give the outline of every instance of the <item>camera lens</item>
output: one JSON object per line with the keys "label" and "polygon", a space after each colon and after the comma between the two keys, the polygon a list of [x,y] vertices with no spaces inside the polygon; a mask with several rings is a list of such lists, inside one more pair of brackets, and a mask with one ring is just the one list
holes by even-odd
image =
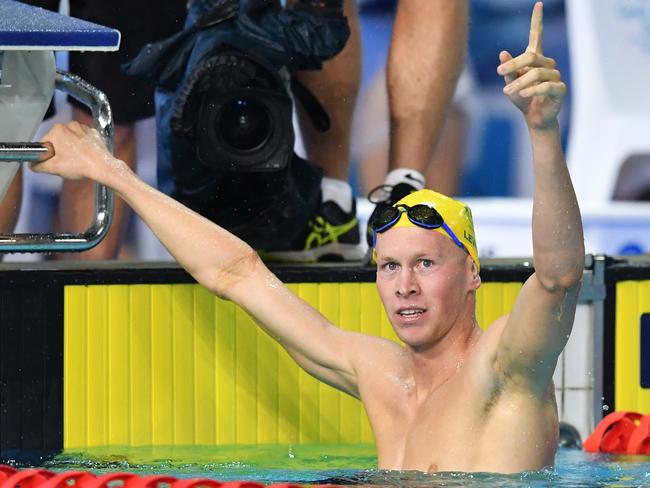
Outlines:
{"label": "camera lens", "polygon": [[235,149],[244,152],[255,151],[265,144],[271,135],[272,131],[272,121],[267,109],[264,105],[253,99],[237,98],[226,103],[216,121],[216,128],[223,141]]}

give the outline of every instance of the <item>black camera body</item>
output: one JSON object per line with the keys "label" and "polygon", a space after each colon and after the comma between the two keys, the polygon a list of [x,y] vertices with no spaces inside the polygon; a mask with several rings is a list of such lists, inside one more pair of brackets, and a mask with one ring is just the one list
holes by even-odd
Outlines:
{"label": "black camera body", "polygon": [[273,0],[211,0],[192,0],[185,29],[172,37],[146,46],[126,68],[128,73],[146,77],[157,85],[155,97],[158,139],[158,165],[159,187],[181,202],[234,233],[259,250],[271,250],[279,244],[289,241],[303,229],[320,204],[320,184],[323,170],[294,154],[293,99],[297,99],[311,116],[315,129],[328,130],[329,118],[317,101],[292,75],[298,70],[321,69],[323,61],[336,55],[344,46],[349,36],[347,21],[342,14],[342,0],[299,0],[292,9],[281,9]]}

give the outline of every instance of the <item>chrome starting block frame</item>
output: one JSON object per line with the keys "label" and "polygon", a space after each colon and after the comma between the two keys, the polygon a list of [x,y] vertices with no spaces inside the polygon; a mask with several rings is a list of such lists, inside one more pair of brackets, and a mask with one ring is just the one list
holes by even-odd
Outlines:
{"label": "chrome starting block frame", "polygon": [[[0,0],[0,97],[3,97],[2,72],[3,54],[7,51],[22,51],[26,57],[35,51],[50,51],[53,59],[53,51],[59,50],[100,51],[114,51],[119,48],[120,33],[115,30],[10,0]],[[8,234],[0,235],[0,252],[76,252],[88,250],[97,245],[107,234],[112,219],[113,193],[103,185],[96,184],[94,217],[88,229],[80,233]],[[56,71],[54,82],[55,88],[73,97],[91,109],[95,126],[109,150],[113,152],[113,122],[111,109],[107,97],[100,91],[76,75],[62,71]],[[45,161],[57,150],[49,144],[18,141],[2,142],[4,134],[0,133],[0,164],[11,164]]]}

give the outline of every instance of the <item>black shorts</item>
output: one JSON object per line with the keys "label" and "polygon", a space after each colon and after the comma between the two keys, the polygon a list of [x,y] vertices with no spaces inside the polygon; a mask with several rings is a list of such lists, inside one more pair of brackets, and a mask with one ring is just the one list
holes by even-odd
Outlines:
{"label": "black shorts", "polygon": [[[71,16],[116,29],[121,32],[121,41],[119,50],[115,52],[71,52],[69,59],[69,72],[79,76],[102,91],[107,95],[113,114],[114,124],[127,124],[152,116],[154,112],[153,92],[154,87],[138,78],[126,75],[121,68],[122,64],[134,58],[145,44],[167,37],[183,29],[186,12],[186,0],[69,0]],[[59,0],[21,0],[26,3],[55,11],[59,10]],[[84,105],[69,97],[70,102],[74,105],[86,109]],[[52,105],[45,117],[53,116],[54,110]]]}

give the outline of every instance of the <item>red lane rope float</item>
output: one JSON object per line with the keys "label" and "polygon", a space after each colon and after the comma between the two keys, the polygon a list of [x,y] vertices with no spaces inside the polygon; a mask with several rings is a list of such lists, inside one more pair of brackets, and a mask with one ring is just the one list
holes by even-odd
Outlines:
{"label": "red lane rope float", "polygon": [[[287,483],[278,483],[267,485],[252,481],[235,481],[223,482],[206,478],[179,479],[168,475],[147,475],[141,476],[131,473],[110,473],[98,476],[84,471],[72,471],[56,473],[43,469],[32,469],[18,470],[6,465],[0,465],[0,488],[303,488],[302,485]],[[319,485],[323,488],[341,488],[336,485]]]}
{"label": "red lane rope float", "polygon": [[0,465],[0,485],[3,485],[6,480],[14,474],[17,473],[15,469],[9,466],[4,465]]}
{"label": "red lane rope float", "polygon": [[55,475],[39,485],[39,488],[66,488],[71,485],[82,486],[95,479],[95,476],[89,473],[81,471],[70,471]]}
{"label": "red lane rope float", "polygon": [[644,415],[641,419],[639,424],[631,436],[628,443],[627,450],[628,454],[637,454],[650,455],[650,415]]}
{"label": "red lane rope float", "polygon": [[167,475],[147,475],[143,476],[133,476],[126,480],[124,484],[124,488],[163,488],[163,486],[174,486],[174,484],[178,479],[175,477]]}
{"label": "red lane rope float", "polygon": [[194,478],[192,479],[181,479],[174,483],[174,488],[197,488],[201,487],[212,488],[220,488],[224,485],[222,482],[205,478]]}
{"label": "red lane rope float", "polygon": [[616,454],[643,454],[650,455],[650,415],[645,415],[635,412],[613,412],[601,420],[594,431],[583,444],[585,450],[591,452],[600,452]]}
{"label": "red lane rope float", "polygon": [[16,469],[13,468],[9,466],[4,465],[0,465],[0,485],[8,478],[16,472]]}
{"label": "red lane rope float", "polygon": [[21,488],[35,488],[42,484],[50,478],[56,475],[54,472],[42,469],[28,469],[17,471],[7,478],[0,486],[0,488],[10,488],[19,486]]}

